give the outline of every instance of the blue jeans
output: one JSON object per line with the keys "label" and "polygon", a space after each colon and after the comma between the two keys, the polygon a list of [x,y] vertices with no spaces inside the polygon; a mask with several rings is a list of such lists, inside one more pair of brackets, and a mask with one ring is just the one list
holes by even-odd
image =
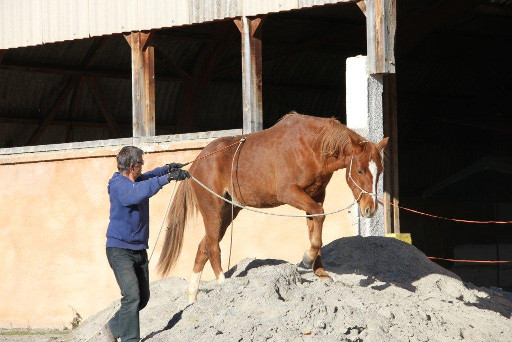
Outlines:
{"label": "blue jeans", "polygon": [[145,307],[150,298],[148,260],[146,250],[132,250],[120,248],[114,248],[108,247],[106,250],[107,258],[120,288],[122,297],[120,308],[108,323],[111,331],[116,338],[120,337],[122,342],[135,341],[139,341],[140,337],[139,315],[139,311]]}

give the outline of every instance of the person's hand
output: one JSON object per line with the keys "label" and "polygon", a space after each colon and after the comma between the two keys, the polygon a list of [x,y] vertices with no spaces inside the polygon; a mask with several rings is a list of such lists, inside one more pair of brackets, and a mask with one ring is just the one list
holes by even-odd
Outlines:
{"label": "person's hand", "polygon": [[190,178],[190,173],[189,175],[188,171],[180,169],[174,169],[167,174],[167,179],[168,177],[169,182],[173,180],[180,181],[181,181],[187,178]]}
{"label": "person's hand", "polygon": [[167,164],[169,171],[172,171],[177,169],[181,169],[184,165],[185,164],[177,163],[169,163],[171,164]]}

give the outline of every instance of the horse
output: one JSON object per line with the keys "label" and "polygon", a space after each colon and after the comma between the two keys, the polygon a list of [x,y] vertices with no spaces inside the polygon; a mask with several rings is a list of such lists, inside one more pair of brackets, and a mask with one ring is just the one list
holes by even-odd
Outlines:
{"label": "horse", "polygon": [[[314,117],[291,112],[283,117],[273,126],[264,130],[240,136],[218,138],[208,144],[200,153],[189,169],[189,173],[217,194],[240,205],[258,208],[268,208],[287,204],[311,214],[324,214],[323,204],[328,183],[336,170],[347,168],[346,181],[359,205],[361,216],[371,218],[377,210],[376,185],[383,170],[383,153],[388,137],[376,144],[368,141],[333,118]],[[211,263],[216,278],[221,284],[225,279],[221,264],[221,252],[219,244],[232,220],[237,216],[241,209],[235,206],[233,212],[230,204],[215,196],[190,178],[180,183],[166,219],[166,236],[157,267],[160,274],[167,275],[176,262],[182,249],[185,223],[198,209],[203,218],[206,234],[199,244],[187,292],[190,302],[196,301],[202,271],[207,260]],[[322,243],[322,228],[325,216],[320,215],[306,218],[311,246],[304,254],[302,261],[319,279],[333,281],[322,265],[321,251]]]}

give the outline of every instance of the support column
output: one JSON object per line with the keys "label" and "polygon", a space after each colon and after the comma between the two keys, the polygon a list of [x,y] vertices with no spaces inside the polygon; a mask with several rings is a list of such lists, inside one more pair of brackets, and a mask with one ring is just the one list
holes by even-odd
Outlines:
{"label": "support column", "polygon": [[132,64],[132,105],[133,109],[132,113],[133,137],[151,136],[155,136],[155,82],[154,59],[154,49],[150,41],[153,32],[132,32],[124,35],[131,48]]}
{"label": "support column", "polygon": [[[367,60],[366,56],[349,57],[346,62],[346,104],[347,126],[370,141],[378,143],[384,136],[382,109],[383,79],[382,75],[369,75],[367,71]],[[351,211],[351,222],[357,234],[364,236],[385,236],[384,212],[381,206],[372,219],[368,219],[364,218],[360,215],[359,208],[354,207]],[[377,191],[378,197],[383,197],[383,183],[382,176],[377,185]]]}
{"label": "support column", "polygon": [[234,20],[241,34],[242,42],[242,76],[243,108],[243,133],[246,134],[264,129],[263,128],[262,91],[262,47],[261,34],[262,18],[250,19],[244,16],[240,19]]}
{"label": "support column", "polygon": [[382,236],[391,232],[400,233],[398,208],[391,206],[386,202],[393,202],[398,205],[397,114],[396,95],[395,59],[394,46],[396,23],[396,0],[368,0],[364,2],[367,27],[367,57],[360,56],[347,59],[346,70],[346,78],[347,126],[373,142],[378,142],[385,136],[390,137],[384,160],[385,171],[378,183],[377,190],[377,195],[385,200],[383,205],[373,218],[369,220],[360,217],[359,210],[352,210],[351,219],[354,227],[359,235],[367,236],[374,235]]}

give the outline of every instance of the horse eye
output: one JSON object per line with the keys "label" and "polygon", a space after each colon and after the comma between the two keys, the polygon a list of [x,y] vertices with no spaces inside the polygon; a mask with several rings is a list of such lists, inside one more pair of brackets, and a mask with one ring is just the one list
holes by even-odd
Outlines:
{"label": "horse eye", "polygon": [[365,171],[361,170],[356,171],[359,173],[357,174],[361,174],[361,175],[365,173],[363,172]]}

